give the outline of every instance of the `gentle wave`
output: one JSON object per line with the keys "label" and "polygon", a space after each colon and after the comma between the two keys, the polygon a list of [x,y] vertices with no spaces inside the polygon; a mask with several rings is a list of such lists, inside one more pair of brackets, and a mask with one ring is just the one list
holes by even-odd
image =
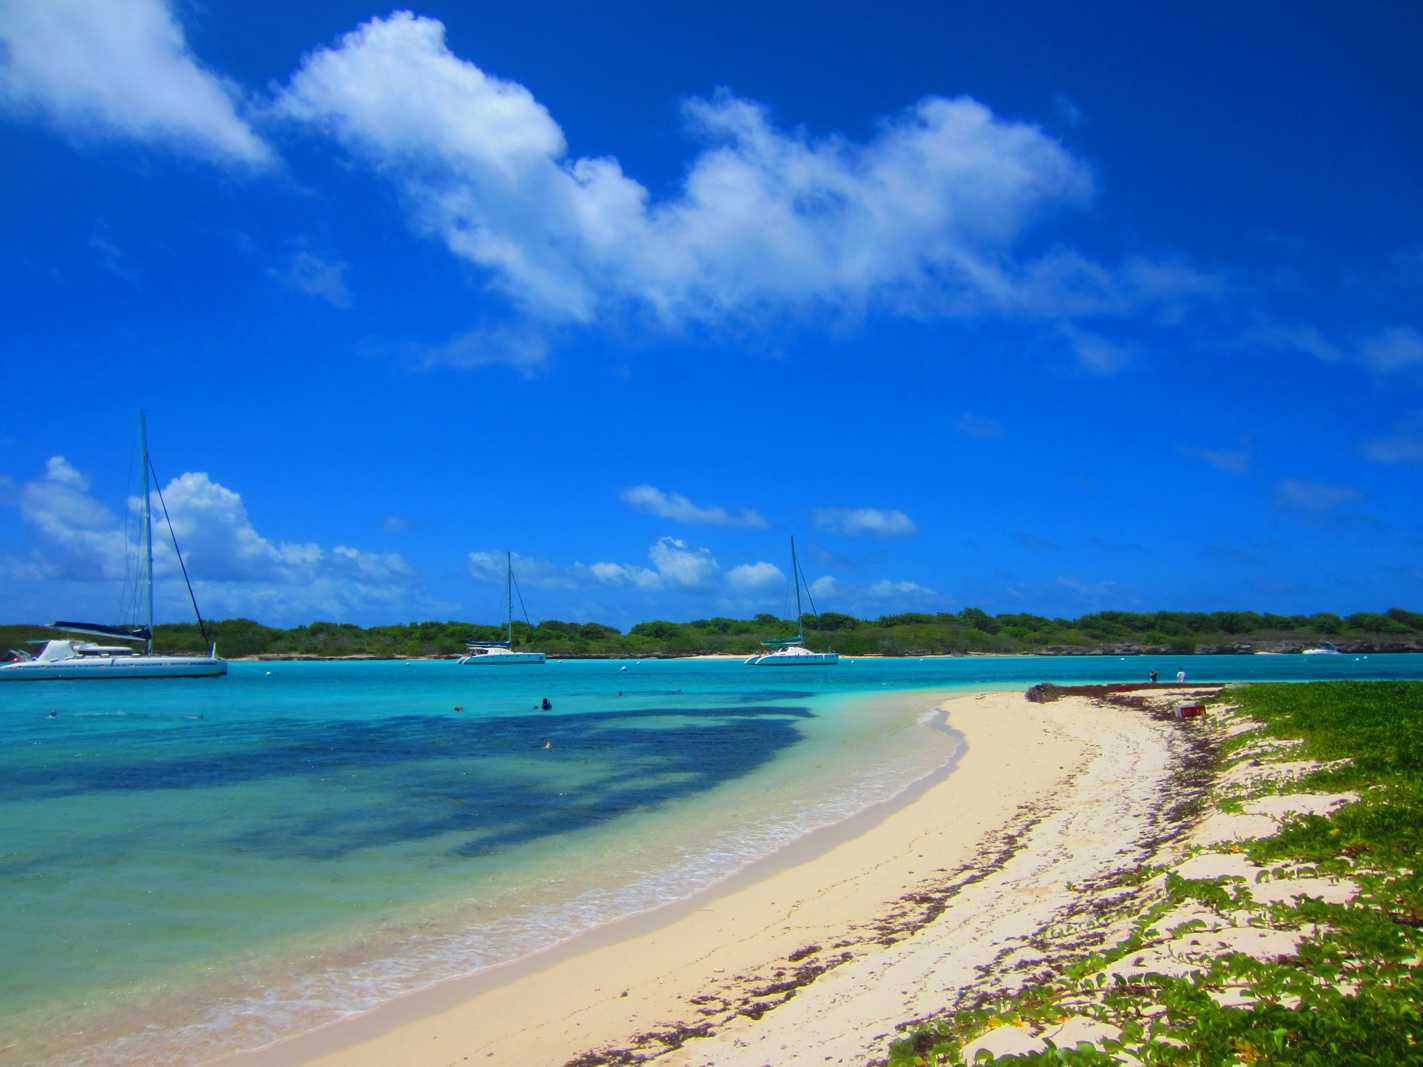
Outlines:
{"label": "gentle wave", "polygon": [[[941,760],[906,779],[903,752],[889,754],[848,778],[837,779],[835,790],[754,822],[720,832],[710,840],[669,857],[668,862],[621,887],[588,889],[560,904],[502,918],[475,927],[404,938],[375,959],[363,963],[324,967],[239,997],[227,997],[207,1006],[196,1020],[161,1032],[151,1029],[106,1040],[101,1047],[65,1054],[63,1062],[79,1064],[175,1064],[268,1045],[286,1037],[366,1013],[403,995],[547,950],[606,924],[685,900],[713,887],[814,832],[842,823],[874,806],[888,802],[939,770],[958,753],[956,742],[946,740]],[[931,710],[917,717],[919,725],[941,725],[942,715]]]}

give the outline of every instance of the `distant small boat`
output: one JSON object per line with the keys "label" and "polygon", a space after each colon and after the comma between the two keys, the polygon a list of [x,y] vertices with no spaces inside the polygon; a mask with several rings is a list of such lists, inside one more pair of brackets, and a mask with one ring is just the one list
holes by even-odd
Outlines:
{"label": "distant small boat", "polygon": [[466,654],[456,662],[460,665],[508,666],[542,664],[546,662],[544,653],[531,651],[514,651],[512,647],[513,641],[512,618],[513,580],[512,569],[512,554],[506,552],[506,577],[507,639],[502,642],[486,642],[472,641],[466,642]]}
{"label": "distant small boat", "polygon": [[1342,655],[1339,649],[1330,644],[1321,644],[1320,646],[1303,649],[1301,654],[1308,656],[1323,655]]}
{"label": "distant small boat", "polygon": [[800,595],[800,574],[793,536],[791,540],[792,576],[795,589],[796,613],[798,632],[794,638],[760,642],[772,652],[754,655],[745,660],[745,665],[760,666],[802,666],[831,665],[839,663],[839,654],[834,652],[814,652],[804,647],[805,637]]}
{"label": "distant small boat", "polygon": [[[0,681],[47,680],[184,678],[226,676],[228,663],[217,656],[214,642],[208,656],[156,656],[152,654],[154,615],[150,473],[162,504],[162,494],[148,452],[145,418],[139,413],[141,463],[143,468],[142,522],[143,579],[146,607],[146,626],[121,626],[60,620],[49,625],[51,629],[106,639],[142,643],[143,653],[127,645],[100,644],[64,639],[43,641],[44,648],[36,655],[15,649],[15,661],[0,665]],[[169,531],[203,637],[208,636],[169,520]]]}

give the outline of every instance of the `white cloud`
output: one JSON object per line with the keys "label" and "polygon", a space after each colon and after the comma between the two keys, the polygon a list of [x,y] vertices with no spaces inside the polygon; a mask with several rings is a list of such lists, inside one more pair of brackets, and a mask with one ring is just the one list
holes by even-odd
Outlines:
{"label": "white cloud", "polygon": [[344,309],[352,306],[352,298],[344,276],[349,266],[340,258],[326,258],[301,248],[295,252],[281,269],[271,268],[266,274],[288,288]]}
{"label": "white cloud", "polygon": [[1001,425],[997,420],[965,411],[954,420],[954,427],[959,433],[982,440],[989,440],[1001,437],[1003,430]]}
{"label": "white cloud", "polygon": [[909,516],[902,511],[890,509],[829,507],[817,509],[814,515],[814,520],[818,526],[852,536],[871,534],[883,536],[901,536],[915,533],[918,527]]}
{"label": "white cloud", "polygon": [[708,549],[691,546],[681,539],[670,537],[662,537],[653,545],[648,554],[663,581],[670,585],[691,588],[708,588],[714,584],[719,574],[718,564]]}
{"label": "white cloud", "polygon": [[1423,333],[1410,326],[1397,326],[1382,331],[1364,340],[1360,347],[1360,354],[1366,364],[1376,371],[1385,372],[1396,371],[1423,364]]}
{"label": "white cloud", "polygon": [[840,588],[836,578],[830,575],[824,575],[809,584],[809,590],[813,596],[826,597],[833,597],[839,594]]}
{"label": "white cloud", "polygon": [[753,528],[764,528],[768,526],[766,519],[754,510],[744,509],[735,514],[720,506],[698,506],[681,494],[662,490],[647,484],[642,484],[623,489],[619,495],[621,500],[633,508],[661,517],[694,525],[712,525]]}
{"label": "white cloud", "polygon": [[[380,605],[406,605],[424,596],[418,574],[399,553],[372,553],[340,544],[328,549],[315,543],[275,542],[256,531],[239,494],[200,472],[187,472],[163,486],[162,501],[153,493],[155,575],[163,588],[160,598],[178,618],[186,617],[186,592],[181,590],[180,572],[161,515],[164,502],[204,612],[209,615],[262,612],[265,621],[305,621],[317,615],[340,616]],[[21,486],[19,493],[20,516],[38,539],[24,566],[32,576],[77,582],[125,580],[137,576],[136,528],[143,497],[129,498],[124,520],[88,493],[88,479],[61,456],[49,459],[44,476]]]}
{"label": "white cloud", "polygon": [[88,479],[62,456],[56,455],[47,460],[45,476],[20,486],[18,493],[19,509],[22,520],[40,535],[46,551],[35,557],[34,565],[47,573],[66,575],[81,579],[122,578],[125,573],[127,547],[123,524],[107,506],[88,495]]}
{"label": "white cloud", "polygon": [[869,596],[879,599],[921,597],[935,595],[933,590],[913,581],[883,579],[869,586],[866,591]]}
{"label": "white cloud", "polygon": [[739,590],[753,590],[771,587],[783,587],[786,583],[786,577],[779,568],[768,562],[761,561],[751,564],[742,564],[731,568],[727,573],[728,582]]}
{"label": "white cloud", "polygon": [[[191,571],[206,578],[244,581],[259,580],[279,580],[288,569],[302,570],[320,564],[324,551],[318,544],[273,542],[256,532],[239,494],[211,480],[206,473],[190,472],[177,476],[163,491],[173,527]],[[130,500],[131,511],[141,507],[141,497]],[[156,512],[159,506],[156,495],[152,504]]]}
{"label": "white cloud", "polygon": [[89,480],[68,462],[62,455],[55,455],[48,460],[46,466],[46,480],[78,490],[86,490],[89,486]]}
{"label": "white cloud", "polygon": [[[872,303],[907,314],[966,312],[1052,302],[1046,278],[1028,278],[1010,259],[1015,242],[1048,210],[1088,203],[1094,191],[1090,171],[1037,127],[1001,119],[973,100],[930,97],[888,120],[865,143],[778,129],[761,106],[725,93],[685,103],[689,129],[702,143],[677,194],[658,202],[612,158],[570,158],[561,127],[525,87],[492,76],[448,51],[440,22],[402,12],[366,22],[332,46],[310,53],[273,104],[276,113],[324,130],[398,185],[417,229],[442,242],[453,254],[479,265],[516,304],[544,321],[586,323],[628,306],[670,325],[759,317],[767,313],[851,313]],[[1094,302],[1135,300],[1163,282],[1140,271],[1097,269]]]}
{"label": "white cloud", "polygon": [[609,584],[627,584],[643,589],[661,588],[661,577],[656,571],[635,565],[606,562],[597,562],[589,566],[589,570],[597,581]]}
{"label": "white cloud", "polygon": [[388,532],[397,533],[402,532],[410,528],[412,524],[410,519],[406,516],[397,513],[384,516],[381,522],[382,527]]}
{"label": "white cloud", "polygon": [[1289,508],[1312,512],[1325,512],[1358,498],[1360,494],[1357,489],[1347,486],[1329,485],[1294,479],[1287,479],[1279,482],[1276,487],[1276,498],[1279,503]]}
{"label": "white cloud", "polygon": [[90,137],[119,137],[166,144],[180,151],[218,161],[258,167],[272,163],[272,151],[238,115],[232,86],[198,64],[167,0],[128,0],[122,3],[87,0],[6,0],[0,7],[0,104],[12,112],[38,112],[71,134]]}
{"label": "white cloud", "polygon": [[[567,589],[622,585],[645,591],[690,589],[705,590],[715,587],[722,576],[717,562],[708,549],[691,545],[680,539],[663,536],[651,546],[647,554],[654,567],[607,561],[565,564],[513,554],[515,580],[524,585]],[[501,584],[505,582],[505,553],[501,551],[471,551],[466,556],[467,570],[476,581]]]}

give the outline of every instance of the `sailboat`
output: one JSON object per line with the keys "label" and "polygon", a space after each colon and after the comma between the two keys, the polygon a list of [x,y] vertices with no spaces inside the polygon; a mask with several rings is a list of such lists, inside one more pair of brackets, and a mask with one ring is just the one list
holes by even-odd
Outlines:
{"label": "sailboat", "polygon": [[488,642],[472,641],[466,642],[466,654],[457,661],[460,665],[524,665],[545,663],[545,654],[541,652],[513,650],[512,610],[513,592],[512,554],[506,551],[506,575],[507,639],[502,642]]}
{"label": "sailboat", "polygon": [[[0,681],[83,679],[134,679],[211,677],[227,675],[227,662],[217,657],[214,642],[207,657],[153,655],[154,598],[153,593],[153,549],[150,474],[167,519],[166,505],[149,457],[145,417],[139,412],[140,449],[143,474],[142,516],[143,586],[147,620],[144,626],[120,627],[94,623],[59,621],[50,624],[51,629],[88,636],[135,643],[131,645],[100,644],[66,639],[47,640],[38,655],[16,651],[17,660],[0,666]],[[170,520],[169,531],[204,640],[208,637]]]}
{"label": "sailboat", "polygon": [[801,576],[796,553],[794,538],[791,537],[792,577],[795,590],[796,616],[798,631],[796,637],[770,641],[762,641],[762,645],[772,651],[751,656],[745,661],[745,665],[760,666],[812,666],[837,664],[840,660],[837,652],[815,652],[805,648],[804,620],[801,608]]}

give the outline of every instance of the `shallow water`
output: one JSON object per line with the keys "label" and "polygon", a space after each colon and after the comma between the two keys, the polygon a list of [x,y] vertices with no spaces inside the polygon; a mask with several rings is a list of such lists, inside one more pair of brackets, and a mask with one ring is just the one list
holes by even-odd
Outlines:
{"label": "shallow water", "polygon": [[400,993],[530,953],[609,920],[691,895],[805,834],[893,796],[953,758],[956,737],[931,723],[932,689],[1018,687],[1037,682],[1141,680],[1152,666],[1169,678],[1183,666],[1192,680],[1423,677],[1423,656],[861,660],[826,668],[751,669],[730,661],[552,662],[542,667],[462,668],[450,662],[233,664],[226,680],[18,683],[0,687],[0,939],[8,965],[0,970],[0,1062],[187,1062],[199,1055],[255,1045],[370,1007]]}

